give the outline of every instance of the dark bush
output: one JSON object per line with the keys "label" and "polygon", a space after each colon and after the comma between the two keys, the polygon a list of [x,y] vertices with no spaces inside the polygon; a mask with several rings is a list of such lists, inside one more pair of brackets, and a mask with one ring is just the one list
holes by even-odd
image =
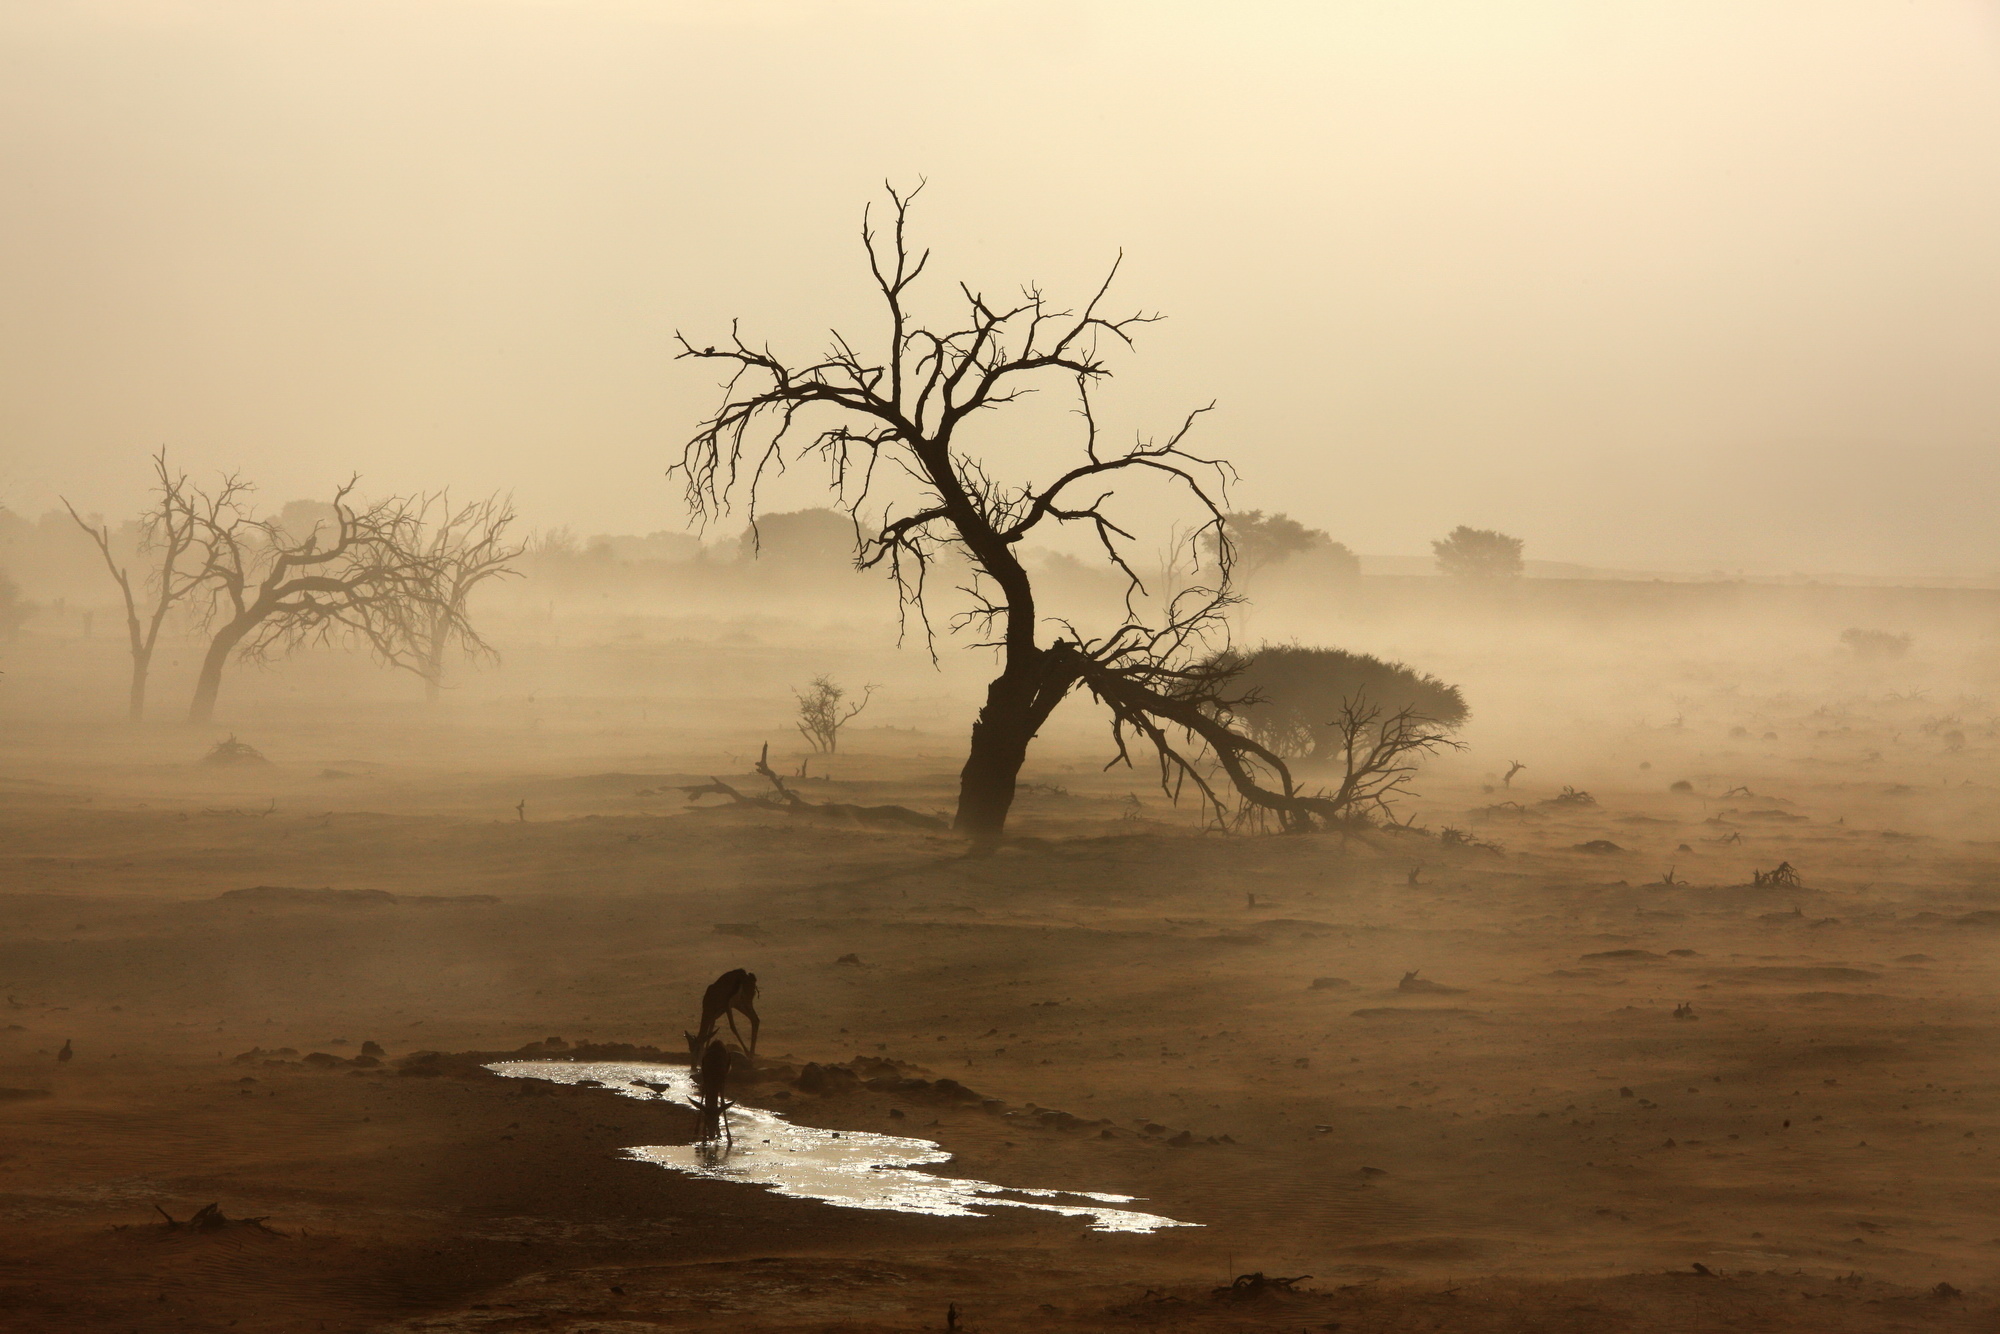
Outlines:
{"label": "dark bush", "polygon": [[1859,659],[1885,659],[1900,658],[1907,653],[1914,641],[1908,633],[1898,634],[1880,630],[1850,628],[1842,632],[1840,639]]}
{"label": "dark bush", "polygon": [[746,529],[739,540],[739,558],[783,566],[843,571],[853,568],[857,544],[855,525],[850,518],[832,509],[824,507],[759,515],[754,526]]}
{"label": "dark bush", "polygon": [[1432,543],[1438,569],[1444,575],[1475,581],[1519,577],[1524,573],[1523,540],[1492,530],[1479,530],[1460,525],[1443,539]]}
{"label": "dark bush", "polygon": [[1339,750],[1341,735],[1335,721],[1344,702],[1361,699],[1387,716],[1407,708],[1433,723],[1455,728],[1465,722],[1469,711],[1459,688],[1402,664],[1343,650],[1267,644],[1246,656],[1228,652],[1210,660],[1209,666],[1237,669],[1227,694],[1244,700],[1229,711],[1244,732],[1287,759],[1327,759]]}

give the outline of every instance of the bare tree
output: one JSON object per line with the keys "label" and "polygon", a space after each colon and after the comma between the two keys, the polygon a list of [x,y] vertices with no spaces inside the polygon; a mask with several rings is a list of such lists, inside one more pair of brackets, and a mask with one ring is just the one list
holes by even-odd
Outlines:
{"label": "bare tree", "polygon": [[357,606],[357,622],[377,653],[388,664],[416,675],[425,683],[427,701],[435,703],[441,695],[447,657],[454,646],[471,660],[497,661],[498,653],[470,622],[469,605],[472,592],[488,581],[521,573],[515,567],[526,551],[526,544],[508,539],[507,531],[517,518],[511,500],[497,495],[455,507],[447,494],[419,497],[409,508],[404,542],[422,575],[408,585],[409,596],[367,599]]}
{"label": "bare tree", "polygon": [[840,706],[848,693],[827,675],[815,677],[808,690],[794,692],[798,704],[799,720],[796,727],[818,753],[832,754],[837,751],[838,737],[842,727],[865,710],[877,686],[867,685],[860,701],[844,709]]}
{"label": "bare tree", "polygon": [[[956,326],[934,331],[912,315],[909,297],[930,256],[912,253],[905,236],[910,197],[890,189],[893,229],[883,238],[864,214],[862,241],[888,317],[886,345],[872,358],[838,332],[821,360],[796,366],[733,333],[729,347],[696,346],[681,338],[681,357],[723,362],[730,370],[723,404],[688,443],[678,465],[691,509],[709,519],[729,508],[735,486],[745,484],[753,523],[759,483],[769,470],[815,453],[828,466],[837,500],[856,525],[858,567],[885,569],[928,630],[925,578],[935,560],[949,551],[973,568],[972,609],[959,623],[994,634],[1002,665],[975,723],[961,781],[955,828],[983,842],[1002,833],[1028,745],[1051,712],[1079,681],[1088,655],[1075,645],[1042,644],[1035,593],[1018,545],[1045,525],[1081,524],[1129,582],[1128,607],[1143,588],[1125,555],[1132,536],[1105,512],[1113,491],[1096,489],[1122,475],[1146,474],[1182,488],[1204,513],[1203,530],[1220,525],[1219,493],[1228,476],[1227,465],[1183,449],[1200,409],[1163,443],[1138,442],[1122,452],[1101,453],[1091,403],[1091,386],[1111,374],[1098,351],[1101,341],[1129,344],[1134,330],[1157,317],[1138,314],[1113,319],[1098,313],[1110,276],[1080,311],[1057,308],[1032,286],[1012,303],[996,303],[960,284],[963,312]],[[1044,486],[996,481],[958,438],[968,418],[1008,405],[1048,380],[1070,381],[1084,432],[1083,460]],[[910,490],[878,497],[889,476],[909,479]],[[1227,540],[1221,543],[1217,585],[1225,583]],[[823,425],[795,430],[806,415],[826,417]]]}
{"label": "bare tree", "polygon": [[249,506],[252,487],[231,474],[210,491],[191,485],[184,490],[206,623],[211,632],[190,709],[190,722],[212,719],[224,668],[232,654],[259,661],[345,634],[367,637],[371,621],[408,614],[393,604],[419,602],[432,595],[430,565],[414,548],[415,507],[409,499],[391,498],[364,506],[349,501],[358,478],[339,487],[332,500],[333,519],[294,536],[275,522],[255,517]]}
{"label": "bare tree", "polygon": [[1340,758],[1344,771],[1331,799],[1353,818],[1375,812],[1393,820],[1391,805],[1397,799],[1411,794],[1408,785],[1416,775],[1419,758],[1442,749],[1464,749],[1464,743],[1455,739],[1444,725],[1408,706],[1388,712],[1368,701],[1364,695],[1345,700],[1334,723],[1342,738]]}
{"label": "bare tree", "polygon": [[[1104,344],[1127,344],[1152,315],[1107,316],[1099,312],[1117,266],[1080,310],[1058,307],[1032,286],[1011,302],[995,302],[961,283],[961,315],[935,329],[913,314],[911,294],[931,255],[911,250],[905,231],[912,196],[889,189],[893,225],[885,237],[864,214],[862,242],[888,320],[882,347],[870,355],[837,331],[821,359],[800,365],[733,334],[728,346],[696,346],[683,337],[679,356],[726,365],[725,402],[689,441],[671,472],[683,479],[690,508],[707,520],[727,511],[741,486],[754,523],[759,484],[768,473],[812,456],[828,467],[835,497],[855,525],[857,567],[884,569],[930,635],[925,578],[944,557],[970,567],[972,608],[953,624],[982,632],[1001,660],[972,731],[953,827],[984,845],[1002,835],[1028,745],[1056,706],[1080,685],[1110,709],[1120,758],[1135,732],[1154,747],[1171,791],[1191,780],[1218,814],[1225,802],[1208,777],[1218,767],[1245,801],[1276,812],[1289,829],[1339,816],[1335,805],[1298,794],[1281,758],[1230,728],[1215,709],[1230,673],[1200,665],[1225,636],[1232,548],[1221,508],[1230,465],[1189,452],[1185,443],[1206,407],[1190,412],[1169,437],[1109,452],[1101,447],[1091,390],[1111,373],[1100,352]],[[1063,624],[1046,644],[1031,576],[1017,553],[1046,526],[1079,526],[1127,582],[1124,624],[1096,639]],[[1081,434],[1079,461],[1044,485],[998,481],[960,435],[970,418],[1007,406],[1048,382],[1068,383]],[[1194,507],[1201,521],[1183,536],[1193,553],[1208,560],[1212,586],[1187,588],[1145,617],[1148,594],[1129,557],[1136,540],[1108,508],[1120,481],[1162,482]]]}
{"label": "bare tree", "polygon": [[183,567],[195,538],[193,516],[186,502],[187,476],[170,468],[164,448],[154,458],[154,498],[139,521],[139,554],[148,564],[138,588],[130,571],[114,550],[113,533],[108,523],[87,521],[66,498],[63,502],[73,520],[93,540],[122,595],[131,657],[128,715],[133,723],[143,720],[153,653],[163,624],[174,607],[188,598],[199,582],[199,571]]}

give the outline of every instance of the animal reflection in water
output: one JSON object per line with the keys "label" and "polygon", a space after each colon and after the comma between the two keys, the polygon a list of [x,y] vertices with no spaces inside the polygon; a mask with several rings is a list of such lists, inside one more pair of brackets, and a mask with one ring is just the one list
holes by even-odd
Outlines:
{"label": "animal reflection in water", "polygon": [[[1092,1231],[1143,1233],[1194,1225],[1157,1215],[1117,1208],[1134,1197],[1094,1192],[1012,1188],[976,1180],[948,1178],[912,1169],[948,1162],[952,1155],[930,1140],[794,1125],[777,1112],[733,1103],[719,1110],[720,1136],[694,1144],[630,1146],[623,1151],[631,1158],[695,1176],[764,1187],[781,1195],[816,1200],[839,1207],[954,1216],[983,1216],[991,1207],[1006,1206],[1087,1218]],[[701,1095],[688,1068],[676,1065],[511,1060],[487,1067],[500,1076],[599,1087],[619,1096],[672,1102],[701,1111]]]}
{"label": "animal reflection in water", "polygon": [[[725,972],[705,990],[698,1031],[686,1034],[698,1115],[698,1139],[708,1150],[725,1156],[732,1138],[728,1115],[727,1082],[736,1058],[718,1034],[718,1021],[726,1020],[742,1049],[745,1062],[753,1060],[761,1023],[753,1004],[758,990],[755,975],[741,968]],[[734,1017],[740,1012],[750,1023],[750,1038],[746,1045]]]}

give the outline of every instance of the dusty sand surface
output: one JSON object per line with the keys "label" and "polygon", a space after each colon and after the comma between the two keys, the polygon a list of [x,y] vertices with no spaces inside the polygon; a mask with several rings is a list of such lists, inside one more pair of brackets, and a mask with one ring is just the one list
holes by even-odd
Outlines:
{"label": "dusty sand surface", "polygon": [[[1425,786],[1421,833],[1294,837],[1205,836],[1132,773],[1097,773],[1103,750],[1050,741],[1008,847],[979,861],[940,835],[738,809],[690,812],[677,787],[748,767],[713,741],[656,745],[602,722],[529,745],[485,722],[399,715],[335,733],[269,714],[253,735],[273,764],[206,771],[185,729],[124,730],[18,718],[0,754],[0,1327],[18,1331],[851,1330],[943,1328],[954,1304],[967,1330],[1859,1330],[1995,1328],[2000,1260],[2000,1134],[1993,1123],[2000,890],[1988,818],[1991,738],[1912,748],[1928,705],[1890,700],[1827,723],[1816,701],[1762,700],[1742,737],[1720,703],[1696,726],[1650,726],[1619,767],[1586,774],[1594,805],[1553,804],[1567,776],[1542,765],[1504,791],[1464,766]],[[566,1055],[589,1043],[681,1047],[704,983],[738,965],[759,974],[768,1078],[743,1096],[808,1124],[928,1137],[956,1156],[945,1172],[1012,1185],[1119,1192],[1196,1227],[1134,1237],[1009,1208],[967,1219],[842,1210],[627,1160],[624,1146],[687,1142],[692,1115],[591,1090],[530,1087],[420,1052]],[[953,785],[952,741],[881,732],[804,790],[815,799],[941,809]],[[900,1079],[813,1093],[786,1081],[800,1066],[895,1061]],[[1297,1295],[1215,1296],[1234,1274],[1311,1275]],[[206,1203],[268,1226],[168,1230]],[[1781,860],[1801,868],[1802,888],[1748,884]],[[989,1101],[971,1104],[910,1081],[951,1078]],[[1504,847],[1446,846],[1448,825]],[[258,887],[382,894],[231,894]]]}

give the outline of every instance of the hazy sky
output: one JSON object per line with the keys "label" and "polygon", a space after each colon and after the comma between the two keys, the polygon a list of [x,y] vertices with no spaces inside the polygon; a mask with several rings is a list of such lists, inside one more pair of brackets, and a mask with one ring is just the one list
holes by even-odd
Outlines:
{"label": "hazy sky", "polygon": [[[530,522],[639,533],[684,523],[663,469],[715,396],[710,375],[669,358],[673,329],[710,339],[734,316],[807,354],[830,323],[874,329],[855,242],[859,211],[884,178],[930,181],[918,219],[939,276],[1075,291],[1125,248],[1124,300],[1167,313],[1119,368],[1106,416],[1121,428],[1168,428],[1187,406],[1218,399],[1204,439],[1241,468],[1240,504],[1288,511],[1369,553],[1411,553],[1459,522],[1521,534],[1534,556],[1608,564],[1890,571],[2000,568],[2000,21],[1992,5],[1945,0],[1466,0],[847,2],[792,0],[16,0],[0,6],[0,501],[33,514],[62,494],[109,511],[137,502],[147,451],[166,443],[192,468],[242,467],[274,501],[317,492],[357,468],[373,488],[512,489]],[[1055,452],[1039,419],[1022,440],[989,439],[1044,475]]]}

